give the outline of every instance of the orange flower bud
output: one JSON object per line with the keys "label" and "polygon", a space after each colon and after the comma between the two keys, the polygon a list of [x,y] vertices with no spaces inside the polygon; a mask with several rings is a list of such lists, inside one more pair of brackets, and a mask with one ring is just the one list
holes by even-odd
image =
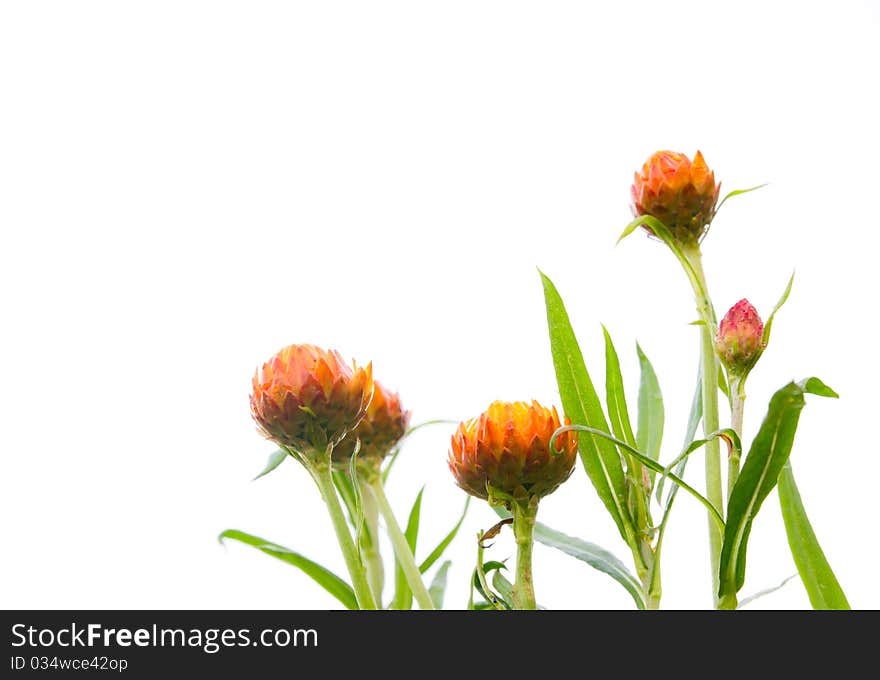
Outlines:
{"label": "orange flower bud", "polygon": [[[670,151],[657,151],[645,162],[640,173],[636,173],[632,187],[633,212],[636,217],[650,215],[661,221],[670,231],[675,239],[683,245],[693,245],[699,242],[714,216],[721,185],[715,183],[714,174],[707,166],[699,150],[692,161],[686,155]],[[654,234],[648,226],[644,225],[646,230]]]}
{"label": "orange flower bud", "polygon": [[542,497],[554,491],[572,472],[577,452],[577,435],[571,431],[558,436],[555,443],[560,453],[556,455],[551,451],[550,442],[553,433],[562,425],[555,408],[547,409],[535,401],[511,403],[496,401],[479,417],[460,424],[452,439],[448,459],[448,463],[458,485],[471,495],[484,499],[494,498],[524,500]]}
{"label": "orange flower bud", "polygon": [[333,449],[332,459],[335,467],[347,469],[357,441],[361,441],[356,460],[376,469],[384,458],[404,435],[407,429],[411,413],[403,409],[398,394],[391,392],[379,383],[374,381],[373,396],[365,415],[356,428]]}
{"label": "orange flower bud", "polygon": [[724,364],[733,375],[742,375],[748,372],[755,364],[763,350],[763,339],[764,325],[756,310],[746,299],[742,299],[730,309],[720,323],[716,342],[716,346],[719,356]]}
{"label": "orange flower bud", "polygon": [[262,433],[280,445],[288,447],[314,460],[321,461],[329,445],[335,446],[356,427],[366,412],[373,390],[372,369],[371,364],[364,368],[347,365],[337,351],[327,351],[311,344],[286,346],[259,369],[254,376],[250,402],[252,415]]}

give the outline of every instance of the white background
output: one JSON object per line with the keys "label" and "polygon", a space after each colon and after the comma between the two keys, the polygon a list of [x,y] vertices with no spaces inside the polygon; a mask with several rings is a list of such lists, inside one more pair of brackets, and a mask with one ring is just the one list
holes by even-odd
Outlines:
{"label": "white background", "polygon": [[[628,220],[631,173],[657,148],[703,153],[726,190],[770,182],[770,187],[727,203],[705,243],[708,277],[719,314],[744,295],[766,316],[795,268],[794,294],[777,319],[772,343],[750,381],[745,431],[752,438],[771,392],[789,380],[816,374],[841,393],[840,401],[808,399],[792,459],[810,519],[854,607],[878,607],[876,374],[879,3],[651,3],[400,2],[9,2],[0,9],[0,269],[2,316],[0,340],[0,542],[0,606],[10,608],[333,608],[339,604],[294,569],[242,545],[218,546],[219,531],[238,527],[299,550],[345,573],[317,492],[295,463],[251,484],[273,446],[256,435],[246,402],[256,365],[287,343],[312,342],[374,364],[376,378],[399,391],[415,420],[473,417],[495,398],[558,402],[536,265],[553,278],[565,299],[597,386],[603,384],[601,326],[606,323],[619,347],[631,402],[637,389],[636,338],[654,362],[667,402],[664,460],[679,450],[696,369],[695,312],[685,278],[666,249],[638,233],[615,248],[615,239]],[[389,485],[402,521],[420,485],[426,484],[421,556],[449,529],[464,500],[444,464],[450,426],[414,435]],[[683,493],[674,512],[664,556],[664,607],[687,608],[710,605],[705,511]],[[537,596],[547,608],[631,608],[631,600],[612,580],[576,561],[539,546],[536,552]],[[540,520],[606,546],[629,563],[626,549],[581,469],[541,506]],[[774,584],[794,572],[773,492],[754,524],[744,595]],[[464,607],[477,530],[494,523],[494,513],[477,502],[455,546],[446,606]],[[754,607],[808,608],[803,587],[795,581]],[[511,557],[513,542],[504,537],[489,556]],[[687,477],[702,488],[700,461]]]}

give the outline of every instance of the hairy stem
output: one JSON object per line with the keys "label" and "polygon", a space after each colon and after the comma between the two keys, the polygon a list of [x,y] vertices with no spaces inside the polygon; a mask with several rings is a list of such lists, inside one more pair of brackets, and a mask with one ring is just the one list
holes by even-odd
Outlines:
{"label": "hairy stem", "polygon": [[537,511],[537,497],[530,502],[519,503],[513,501],[511,510],[513,515],[513,528],[517,546],[516,578],[513,590],[514,605],[516,609],[533,610],[537,608],[533,585],[532,564],[533,537]]}
{"label": "hairy stem", "polygon": [[342,553],[352,581],[352,586],[360,609],[376,609],[376,604],[366,576],[366,571],[358,553],[358,550],[353,540],[333,483],[330,466],[328,464],[310,470],[326,504]]}

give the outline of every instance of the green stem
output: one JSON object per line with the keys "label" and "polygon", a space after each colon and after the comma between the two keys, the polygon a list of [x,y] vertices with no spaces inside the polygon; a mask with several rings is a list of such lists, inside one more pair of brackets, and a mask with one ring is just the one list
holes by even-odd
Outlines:
{"label": "green stem", "polygon": [[538,505],[537,496],[528,502],[513,502],[511,509],[513,517],[513,528],[517,546],[516,578],[513,590],[514,605],[516,609],[527,610],[533,610],[537,609],[533,583],[532,562],[533,537]]}
{"label": "green stem", "polygon": [[397,559],[415,599],[422,610],[434,610],[433,603],[421,577],[421,574],[415,562],[411,548],[394,515],[386,496],[381,481],[378,479],[367,486],[372,491],[380,513],[385,521],[389,536]]}
{"label": "green stem", "polygon": [[[719,429],[718,384],[718,373],[719,367],[715,347],[715,331],[717,324],[702,265],[702,257],[698,245],[686,250],[686,257],[693,268],[697,281],[692,281],[697,308],[702,322],[701,329],[702,394],[703,404],[703,428],[706,438]],[[722,487],[720,442],[713,436],[706,445],[705,459],[706,497],[723,517],[724,499]],[[710,514],[709,523],[710,561],[713,589],[713,603],[718,606],[719,576],[719,567],[723,536],[715,519]]]}
{"label": "green stem", "polygon": [[[746,396],[744,387],[745,383],[745,377],[730,377],[731,409],[731,427],[742,441],[743,420],[745,400]],[[729,499],[739,475],[741,451],[734,448],[728,462],[727,498]]]}
{"label": "green stem", "polygon": [[330,464],[316,467],[310,471],[324,499],[347,567],[351,578],[353,587],[360,609],[376,609],[375,602],[367,579],[365,570],[350,532],[332,480]]}
{"label": "green stem", "polygon": [[660,583],[660,566],[658,560],[646,574],[642,576],[642,585],[643,595],[645,602],[645,608],[648,610],[659,610],[660,606],[660,601],[662,593]]}
{"label": "green stem", "polygon": [[367,530],[361,542],[361,549],[366,568],[367,576],[375,601],[380,609],[382,606],[382,596],[384,584],[384,566],[381,556],[379,545],[378,518],[378,509],[372,494],[362,494],[364,520]]}

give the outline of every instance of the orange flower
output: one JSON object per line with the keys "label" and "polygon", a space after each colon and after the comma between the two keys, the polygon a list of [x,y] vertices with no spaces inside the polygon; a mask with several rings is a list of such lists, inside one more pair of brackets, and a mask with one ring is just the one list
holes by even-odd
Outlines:
{"label": "orange flower", "polygon": [[357,457],[357,462],[362,462],[371,468],[376,469],[384,458],[406,433],[411,413],[403,409],[398,394],[391,392],[379,383],[374,381],[373,396],[365,415],[353,432],[342,440],[333,450],[332,460],[335,466],[347,469],[357,441],[360,440],[360,447]]}
{"label": "orange flower", "polygon": [[756,310],[747,299],[742,299],[730,309],[720,323],[716,343],[716,347],[722,362],[732,374],[740,376],[748,372],[755,365],[763,350],[763,337],[764,325]]}
{"label": "orange flower", "polygon": [[495,496],[520,500],[544,496],[554,491],[572,472],[577,452],[577,435],[571,432],[562,433],[554,444],[562,452],[555,456],[550,447],[551,436],[562,425],[555,408],[547,409],[535,401],[511,403],[496,401],[479,417],[460,424],[452,439],[448,459],[448,464],[459,486],[472,495],[485,500]]}
{"label": "orange flower", "polygon": [[335,445],[356,427],[366,412],[373,390],[372,369],[371,364],[364,368],[347,365],[337,351],[327,351],[311,344],[286,346],[259,369],[253,379],[253,388],[250,400],[252,416],[265,436],[281,445],[308,456],[311,460],[321,460],[328,446]]}
{"label": "orange flower", "polygon": [[[713,218],[720,191],[720,182],[716,185],[713,172],[709,170],[699,150],[692,161],[684,154],[669,151],[657,151],[645,162],[640,173],[636,173],[632,187],[633,212],[636,217],[650,215],[661,221],[670,231],[675,239],[684,245],[693,245],[699,242]],[[649,226],[644,227],[653,234]]]}

